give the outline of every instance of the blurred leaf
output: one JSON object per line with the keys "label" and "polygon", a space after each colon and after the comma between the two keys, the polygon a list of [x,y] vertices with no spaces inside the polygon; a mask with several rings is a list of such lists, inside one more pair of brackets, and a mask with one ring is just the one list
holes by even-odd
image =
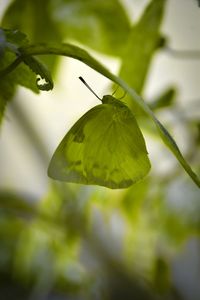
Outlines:
{"label": "blurred leaf", "polygon": [[[7,103],[12,97],[13,96],[15,91],[14,88],[14,82],[13,84],[12,80],[7,80],[9,81],[0,78],[0,119],[0,123],[1,123],[3,116],[4,111]],[[3,29],[0,29],[0,63],[1,69],[4,69],[11,61],[9,58],[5,57],[5,50],[7,45],[6,42],[6,38],[5,33]]]}
{"label": "blurred leaf", "polygon": [[[35,286],[36,290],[36,294],[52,288],[56,285],[65,290],[77,292],[84,283],[86,274],[83,267],[79,261],[80,238],[75,237],[71,231],[71,237],[66,228],[68,223],[57,216],[56,220],[48,214],[46,210],[36,209],[36,206],[28,202],[31,200],[26,196],[22,196],[2,191],[0,194],[0,241],[1,245],[0,250],[0,276],[2,272],[14,274],[14,278],[24,286],[29,289]],[[51,196],[55,199],[56,192]],[[59,194],[56,195],[59,199]]]}
{"label": "blurred leaf", "polygon": [[[152,0],[147,7],[144,12],[142,16],[139,20],[137,24],[133,25],[126,44],[125,43],[124,51],[122,57],[122,64],[120,72],[120,77],[124,79],[136,92],[141,93],[147,74],[153,56],[160,45],[161,40],[163,40],[160,34],[160,27],[163,16],[165,0]],[[134,114],[142,114],[141,109],[129,98],[125,101],[132,107]]]}
{"label": "blurred leaf", "polygon": [[45,42],[52,40],[52,42],[59,41],[59,33],[53,21],[52,21],[49,7],[50,3],[50,0],[44,0],[41,4],[41,0],[14,0],[8,7],[3,17],[2,24],[5,27],[12,29],[16,29],[26,33],[26,34],[32,42]]}
{"label": "blurred leaf", "polygon": [[142,279],[137,277],[133,274],[131,274],[125,269],[121,266],[111,265],[112,269],[108,270],[109,277],[107,279],[108,284],[107,285],[107,297],[104,299],[115,300],[119,300],[123,299],[130,300],[156,300],[157,298],[150,290],[150,288],[146,282],[143,282]]}
{"label": "blurred leaf", "polygon": [[59,224],[64,228],[66,235],[67,233],[68,240],[72,239],[72,242],[80,239],[80,235],[84,233],[88,225],[89,217],[89,204],[84,197],[83,193],[79,196],[79,189],[74,190],[70,184],[61,183],[51,184],[48,194],[42,200],[40,204],[40,211],[50,218],[55,224]]}
{"label": "blurred leaf", "polygon": [[[40,0],[14,0],[8,7],[3,17],[2,24],[3,26],[8,28],[21,30],[23,32],[28,36],[32,43],[37,42],[47,42],[51,41],[54,42],[58,42],[62,40],[62,39],[56,25],[52,19],[49,6],[50,4],[50,0],[45,0],[41,2]],[[55,67],[55,65],[57,58],[53,56],[49,56],[47,57],[42,57],[41,60],[47,64],[51,68]]]}
{"label": "blurred leaf", "polygon": [[171,286],[170,277],[170,273],[169,266],[166,261],[162,258],[161,257],[157,257],[155,262],[154,269],[153,283],[157,292],[158,292],[162,295],[170,291],[170,284]]}
{"label": "blurred leaf", "polygon": [[130,218],[130,220],[136,220],[140,211],[142,204],[147,196],[149,190],[150,182],[150,178],[148,177],[146,178],[140,182],[139,182],[129,189],[125,193],[121,203],[123,211],[126,215],[126,217]]}
{"label": "blurred leaf", "polygon": [[0,27],[0,62],[3,57],[6,46],[6,39],[4,29],[3,31]]}
{"label": "blurred leaf", "polygon": [[[154,183],[150,180],[146,180],[138,184],[137,188],[135,193],[134,189],[130,189],[125,197],[124,202],[129,205],[125,209],[126,214],[124,214],[126,222],[125,239],[125,243],[124,248],[126,260],[128,266],[133,264],[139,274],[144,274],[145,278],[149,280],[152,276],[152,269],[154,264],[155,254],[155,249],[158,238],[159,230],[159,207],[156,203],[163,197],[162,190],[159,185],[152,189],[147,188]],[[128,207],[130,210],[128,213]],[[138,196],[141,195],[141,198]]]}
{"label": "blurred leaf", "polygon": [[[5,108],[7,104],[11,99],[14,95],[15,91],[15,84],[13,78],[13,74],[11,73],[4,79],[5,78],[0,78],[0,124],[2,120]],[[6,68],[12,61],[15,57],[13,54],[9,53],[4,53],[3,57],[0,57],[0,64],[2,69]]]}
{"label": "blurred leaf", "polygon": [[[160,211],[162,216],[163,213],[164,219],[163,217],[164,222],[163,226],[165,231],[164,235],[172,244],[176,246],[182,244],[188,237],[193,236],[200,236],[200,209],[199,194],[199,190],[192,187],[190,182],[185,178],[177,177],[166,186],[167,191],[166,196],[166,200],[161,204]],[[173,194],[170,192],[175,189],[176,193],[172,198]]]}
{"label": "blurred leaf", "polygon": [[8,214],[4,212],[0,211],[0,245],[1,243],[0,252],[0,271],[6,272],[6,271],[11,269],[12,267],[13,262],[15,254],[16,247],[18,240],[20,234],[25,225],[25,221],[16,217],[12,214]]}
{"label": "blurred leaf", "polygon": [[10,48],[15,54],[15,50],[19,47],[27,45],[29,42],[26,35],[20,31],[19,30],[15,30],[5,29],[6,28],[2,29],[5,35],[6,40],[6,44],[8,48]]}
{"label": "blurred leaf", "polygon": [[28,197],[22,196],[17,195],[13,193],[2,191],[0,191],[0,211],[10,213],[16,215],[21,215],[27,218],[30,217],[35,216],[37,211],[35,205],[34,205],[29,201],[33,199],[28,199]]}
{"label": "blurred leaf", "polygon": [[7,271],[0,270],[0,294],[2,298],[3,299],[10,300],[17,299],[15,300],[24,299],[29,299],[31,295],[31,290],[29,289],[21,283],[20,283],[18,279],[14,278],[13,279],[13,275],[10,271],[10,269],[5,270]]}
{"label": "blurred leaf", "polygon": [[172,105],[173,102],[176,95],[176,89],[171,87],[172,88],[169,88],[163,92],[162,93],[159,97],[155,98],[155,100],[150,103],[149,106],[150,106],[152,110],[156,110],[164,108]]}
{"label": "blurred leaf", "polygon": [[[38,93],[38,90],[36,84],[35,85],[36,77],[34,73],[25,65],[24,64],[20,64],[19,66],[10,73],[8,75],[0,77],[0,92],[1,90],[0,97],[0,122],[1,122],[5,108],[7,104],[12,98],[14,95],[16,89],[16,85],[19,84],[30,89],[36,93]],[[0,58],[1,69],[0,71],[4,69],[11,63],[15,60],[15,55],[7,51],[4,55],[2,61]]]}
{"label": "blurred leaf", "polygon": [[1,80],[0,83],[0,116],[0,124],[1,124],[3,117],[4,112],[7,104],[11,99],[14,95],[15,91],[15,86],[12,80],[6,81],[8,80]]}
{"label": "blurred leaf", "polygon": [[55,22],[59,24],[62,31],[62,35],[68,40],[76,40],[84,45],[86,45],[98,51],[113,55],[120,55],[127,38],[130,28],[130,22],[126,12],[119,0],[100,0],[102,1],[94,0],[54,0],[52,3],[52,12]]}

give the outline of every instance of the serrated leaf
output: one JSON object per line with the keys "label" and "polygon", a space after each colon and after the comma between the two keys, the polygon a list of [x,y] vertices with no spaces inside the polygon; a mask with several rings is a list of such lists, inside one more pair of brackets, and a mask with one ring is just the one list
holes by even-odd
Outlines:
{"label": "serrated leaf", "polygon": [[16,84],[18,84],[31,90],[35,93],[38,94],[39,92],[37,85],[35,83],[37,79],[36,80],[36,75],[30,70],[28,66],[23,63],[22,62],[13,72],[13,78]]}
{"label": "serrated leaf", "polygon": [[[50,72],[48,70],[45,66],[44,64],[43,64],[37,59],[33,57],[29,56],[24,56],[23,58],[23,62],[38,76],[40,77],[38,79],[37,77],[36,83],[39,90],[45,90],[47,91],[53,89],[53,83]],[[45,79],[45,83],[41,84],[39,83],[41,79]]]}
{"label": "serrated leaf", "polygon": [[[45,90],[47,91],[53,88],[53,83],[50,72],[48,70],[39,60],[33,57],[29,56],[24,56],[20,48],[22,46],[28,45],[28,41],[25,34],[17,30],[13,30],[1,29],[1,34],[3,38],[4,35],[5,41],[5,49],[8,48],[12,52],[18,56],[18,59],[20,59],[19,56],[23,56],[23,60],[24,64],[22,64],[15,69],[10,75],[9,81],[12,78],[16,83],[26,87],[32,90],[37,93],[38,91],[33,83],[33,79],[36,76],[31,73],[33,72],[40,77],[36,79],[36,84],[39,90]],[[8,59],[4,58],[4,65],[12,60],[11,58]],[[45,83],[39,83],[41,79],[45,79]],[[11,56],[8,52],[7,57]],[[14,62],[14,57],[12,56],[12,59]],[[6,77],[5,80],[8,80]],[[3,66],[3,61],[2,64]]]}
{"label": "serrated leaf", "polygon": [[[19,84],[25,87],[30,89],[34,92],[37,93],[39,92],[37,88],[35,83],[36,77],[34,73],[25,65],[20,63],[14,71],[5,76],[1,76],[0,79],[0,123],[1,123],[6,105],[11,100],[14,95],[16,89],[16,85]],[[5,67],[15,60],[15,56],[13,53],[9,52],[5,52],[5,54],[1,60],[0,59],[1,67]]]}
{"label": "serrated leaf", "polygon": [[[5,50],[8,50],[5,57],[3,58],[2,56],[1,66],[9,65],[10,62],[15,60],[16,56],[17,56],[19,60],[20,51],[20,47],[23,46],[28,45],[28,40],[25,34],[17,30],[3,29],[1,29],[1,31],[4,35],[5,39]],[[5,80],[12,80],[17,84],[19,84],[30,89],[36,93],[38,93],[38,90],[34,82],[36,77],[25,64],[20,64],[22,65],[17,65],[17,67],[10,75],[9,73],[9,78],[5,78]],[[41,66],[37,68],[42,70],[39,72],[47,73],[47,72],[44,67]],[[2,77],[1,81],[2,81],[4,76],[0,76]]]}
{"label": "serrated leaf", "polygon": [[[124,79],[136,92],[141,93],[147,74],[150,64],[152,58],[157,48],[160,47],[160,42],[162,38],[160,34],[160,27],[163,15],[164,10],[165,0],[152,0],[147,7],[144,12],[142,16],[139,20],[137,24],[133,25],[126,44],[122,57],[122,64],[120,72],[120,77]],[[126,98],[126,102],[133,108],[134,113],[141,114],[141,110],[130,98]]]}

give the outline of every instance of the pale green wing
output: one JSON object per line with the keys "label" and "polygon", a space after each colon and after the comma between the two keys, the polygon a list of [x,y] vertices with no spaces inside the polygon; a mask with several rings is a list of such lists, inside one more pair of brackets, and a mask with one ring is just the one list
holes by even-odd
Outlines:
{"label": "pale green wing", "polygon": [[85,146],[90,138],[88,135],[88,130],[90,135],[91,130],[92,134],[96,132],[96,128],[98,124],[100,118],[98,117],[101,112],[105,110],[105,105],[98,105],[93,108],[83,115],[73,126],[65,136],[57,148],[51,160],[48,170],[48,175],[52,178],[58,180],[85,184],[89,184],[88,181],[87,176],[83,168],[83,164],[85,153]]}
{"label": "pale green wing", "polygon": [[103,104],[95,107],[89,111],[74,125],[61,142],[52,158],[49,169],[49,176],[55,179],[65,181],[85,184],[100,185],[112,188],[126,188],[146,175],[150,168],[150,164],[148,158],[145,143],[142,135],[133,115],[127,107],[117,100],[113,100],[111,104]]}
{"label": "pale green wing", "polygon": [[107,107],[108,119],[111,120],[106,127],[105,131],[100,134],[102,135],[96,136],[91,134],[91,138],[85,146],[86,155],[83,161],[88,180],[92,184],[96,184],[105,186],[111,188],[125,188],[131,185],[135,182],[143,178],[147,174],[150,169],[150,165],[145,144],[144,139],[133,115],[126,106],[116,102],[115,105],[106,105]]}

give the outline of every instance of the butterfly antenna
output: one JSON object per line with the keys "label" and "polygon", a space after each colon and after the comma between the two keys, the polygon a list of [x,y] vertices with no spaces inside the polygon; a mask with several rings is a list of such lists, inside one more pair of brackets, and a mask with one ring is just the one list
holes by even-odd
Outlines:
{"label": "butterfly antenna", "polygon": [[103,100],[92,90],[92,89],[81,76],[79,78],[88,89],[101,101]]}

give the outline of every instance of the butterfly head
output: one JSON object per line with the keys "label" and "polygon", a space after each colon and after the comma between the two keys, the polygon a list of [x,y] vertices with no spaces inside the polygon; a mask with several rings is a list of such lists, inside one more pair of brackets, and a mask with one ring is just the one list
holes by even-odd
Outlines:
{"label": "butterfly head", "polygon": [[113,103],[117,101],[116,100],[113,96],[109,95],[104,95],[101,101],[102,101],[103,104],[115,104]]}
{"label": "butterfly head", "polygon": [[113,106],[114,107],[118,107],[116,108],[124,109],[124,107],[127,111],[127,108],[125,104],[121,101],[117,99],[111,95],[107,95],[103,96],[102,100],[101,100],[103,104],[109,104]]}

